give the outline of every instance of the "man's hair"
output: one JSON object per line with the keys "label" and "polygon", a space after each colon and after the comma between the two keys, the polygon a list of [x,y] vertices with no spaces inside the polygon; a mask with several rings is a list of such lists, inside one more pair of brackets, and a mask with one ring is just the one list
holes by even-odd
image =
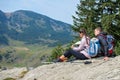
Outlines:
{"label": "man's hair", "polygon": [[98,27],[94,29],[97,30],[101,32],[102,30],[102,28],[101,27]]}

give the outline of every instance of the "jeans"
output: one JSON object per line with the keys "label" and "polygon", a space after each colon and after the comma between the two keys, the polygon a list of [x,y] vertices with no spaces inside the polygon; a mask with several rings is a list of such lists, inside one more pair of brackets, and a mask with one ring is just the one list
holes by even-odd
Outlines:
{"label": "jeans", "polygon": [[77,59],[83,60],[88,59],[85,55],[76,51],[72,50],[69,50],[65,52],[64,55],[65,57],[70,58],[72,56],[73,56]]}

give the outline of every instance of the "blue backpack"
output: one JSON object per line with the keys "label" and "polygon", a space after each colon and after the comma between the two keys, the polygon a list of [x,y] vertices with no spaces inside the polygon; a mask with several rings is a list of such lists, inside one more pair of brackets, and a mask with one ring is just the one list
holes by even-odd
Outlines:
{"label": "blue backpack", "polygon": [[99,51],[100,47],[99,39],[95,38],[92,38],[90,41],[90,46],[88,50],[89,55],[92,57],[98,56],[97,55]]}

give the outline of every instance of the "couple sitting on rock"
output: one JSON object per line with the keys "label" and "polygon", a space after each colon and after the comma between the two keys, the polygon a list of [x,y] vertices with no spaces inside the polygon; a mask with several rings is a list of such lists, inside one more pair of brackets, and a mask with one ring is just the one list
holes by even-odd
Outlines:
{"label": "couple sitting on rock", "polygon": [[[80,43],[81,42],[79,46],[77,47],[76,47],[73,45],[72,45],[70,50],[67,51],[57,59],[57,62],[64,62],[65,61],[72,56],[73,56],[77,59],[83,60],[92,58],[92,56],[90,56],[89,52],[88,54],[88,50],[90,46],[89,43],[90,45],[90,38],[88,37],[86,32],[85,29],[81,29],[79,32],[79,35],[81,39]],[[102,46],[101,52],[103,53],[98,54],[104,56],[104,60],[108,60],[109,59],[108,56],[109,56],[108,53],[108,44],[106,40],[102,38],[104,37],[103,36],[99,36],[103,33],[101,27],[99,27],[95,29],[94,32],[95,35],[99,41],[101,48]]]}

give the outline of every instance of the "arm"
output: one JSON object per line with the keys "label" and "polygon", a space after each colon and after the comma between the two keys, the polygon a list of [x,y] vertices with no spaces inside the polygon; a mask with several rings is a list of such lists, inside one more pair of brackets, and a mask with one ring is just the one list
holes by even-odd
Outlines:
{"label": "arm", "polygon": [[108,56],[108,46],[107,42],[104,38],[103,36],[98,36],[98,40],[99,38],[100,43],[102,46],[104,51],[104,55],[107,56]]}
{"label": "arm", "polygon": [[83,37],[81,40],[80,46],[79,44],[79,47],[72,47],[72,49],[76,51],[80,51],[84,49],[86,41]]}

